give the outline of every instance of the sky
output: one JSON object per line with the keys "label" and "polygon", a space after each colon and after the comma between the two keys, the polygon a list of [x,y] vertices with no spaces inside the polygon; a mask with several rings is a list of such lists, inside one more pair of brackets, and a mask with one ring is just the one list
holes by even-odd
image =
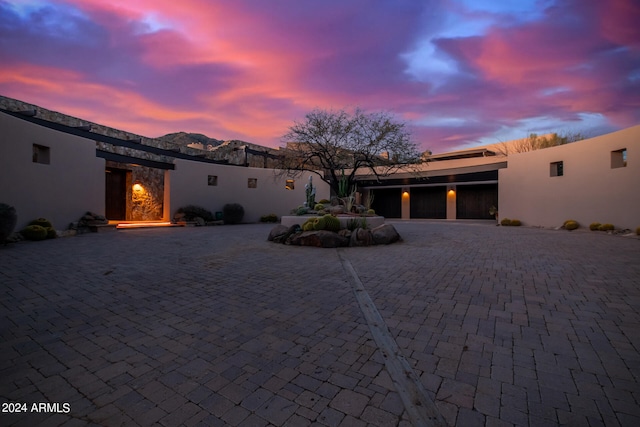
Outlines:
{"label": "sky", "polygon": [[0,94],[62,113],[148,137],[181,131],[199,133],[221,140],[237,139],[278,148],[287,129],[313,109],[352,109],[358,107],[371,112],[385,111],[407,125],[418,148],[439,153],[551,132],[594,136],[640,124],[640,0],[631,0],[205,0],[0,0]]}

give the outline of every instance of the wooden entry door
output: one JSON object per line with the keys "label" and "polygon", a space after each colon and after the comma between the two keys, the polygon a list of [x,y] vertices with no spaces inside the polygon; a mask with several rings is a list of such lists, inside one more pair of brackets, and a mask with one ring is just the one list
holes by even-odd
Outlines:
{"label": "wooden entry door", "polygon": [[108,220],[126,220],[126,192],[127,170],[112,168],[106,168],[106,186],[105,193],[106,197],[105,204],[105,215]]}

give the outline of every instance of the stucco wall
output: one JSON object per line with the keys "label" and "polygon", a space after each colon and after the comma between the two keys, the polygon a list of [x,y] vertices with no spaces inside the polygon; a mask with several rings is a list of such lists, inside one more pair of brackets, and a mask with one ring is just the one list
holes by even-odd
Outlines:
{"label": "stucco wall", "polygon": [[[295,190],[285,190],[285,179],[276,178],[272,169],[238,167],[196,162],[185,160],[175,159],[175,170],[169,172],[170,203],[169,209],[171,218],[178,208],[191,204],[201,206],[213,212],[222,211],[223,206],[228,203],[239,203],[244,207],[245,213],[243,222],[258,222],[261,216],[272,213],[280,216],[289,214],[292,209],[304,203],[306,199],[305,188],[309,176],[313,175],[313,183],[316,188],[316,200],[329,197],[329,187],[314,174],[306,173],[301,177],[295,179]],[[257,188],[248,188],[248,178],[257,178]],[[217,185],[208,185],[208,175],[217,176]]]}
{"label": "stucco wall", "polygon": [[[95,157],[95,142],[32,124],[5,114],[0,114],[0,202],[15,206],[18,217],[16,232],[36,218],[44,217],[50,220],[56,229],[67,229],[70,222],[76,221],[87,211],[104,212],[105,161]],[[49,164],[33,163],[33,144],[49,147]]]}
{"label": "stucco wall", "polygon": [[[612,223],[618,228],[636,229],[640,224],[640,125],[621,131],[561,146],[523,153],[508,155],[508,168],[499,170],[499,213],[501,218],[520,219],[525,225],[551,227],[561,226],[565,220],[574,219],[587,228],[591,222]],[[611,168],[611,152],[622,149],[627,149],[627,167]],[[550,176],[550,163],[563,161],[564,176]]]}

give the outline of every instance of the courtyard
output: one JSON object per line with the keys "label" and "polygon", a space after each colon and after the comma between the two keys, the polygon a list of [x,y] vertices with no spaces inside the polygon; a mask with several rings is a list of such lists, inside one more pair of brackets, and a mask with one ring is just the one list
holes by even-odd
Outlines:
{"label": "courtyard", "polygon": [[581,229],[573,231],[520,227],[496,227],[492,221],[391,221],[404,240],[389,246],[330,249],[285,246],[268,242],[269,224],[124,230],[0,247],[1,341],[0,371],[1,425],[94,426],[202,425],[207,426],[400,426],[423,425],[492,426],[634,426],[640,424],[640,240]]}

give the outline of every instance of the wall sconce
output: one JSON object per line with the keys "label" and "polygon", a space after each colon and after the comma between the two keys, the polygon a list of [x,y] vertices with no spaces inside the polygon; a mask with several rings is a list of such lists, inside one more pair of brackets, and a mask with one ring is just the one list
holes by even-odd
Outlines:
{"label": "wall sconce", "polygon": [[448,188],[448,194],[453,195],[454,195],[456,191],[455,188],[456,187],[451,186],[449,187]]}
{"label": "wall sconce", "polygon": [[143,191],[143,188],[140,181],[138,180],[136,180],[133,185],[133,190],[137,192]]}
{"label": "wall sconce", "polygon": [[403,198],[407,198],[409,197],[409,193],[408,188],[402,188],[402,196]]}

